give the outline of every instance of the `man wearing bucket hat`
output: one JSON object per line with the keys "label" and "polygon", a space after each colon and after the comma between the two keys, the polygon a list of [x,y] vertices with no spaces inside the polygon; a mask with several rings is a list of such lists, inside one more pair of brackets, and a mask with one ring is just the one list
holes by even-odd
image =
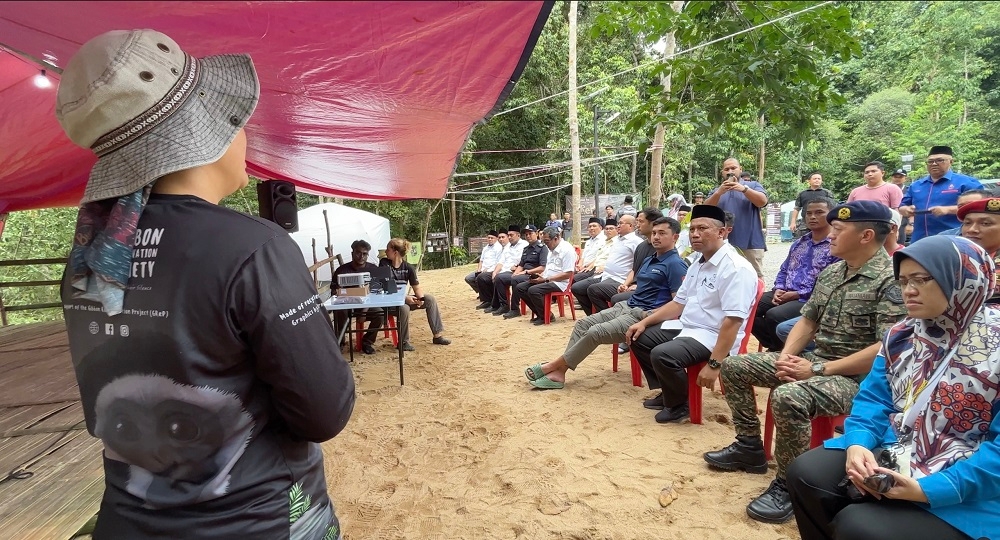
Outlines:
{"label": "man wearing bucket hat", "polygon": [[284,231],[272,223],[222,208],[217,202],[246,185],[244,127],[259,101],[259,85],[251,59],[244,54],[192,58],[167,36],[151,30],[105,32],[84,44],[64,69],[58,91],[56,116],[70,140],[99,156],[87,183],[61,292],[70,345],[88,430],[104,442],[105,491],[93,538],[267,538],[316,539],[340,536],[339,525],[327,493],[319,442],[335,437],[346,425],[354,405],[354,382],[297,248]]}

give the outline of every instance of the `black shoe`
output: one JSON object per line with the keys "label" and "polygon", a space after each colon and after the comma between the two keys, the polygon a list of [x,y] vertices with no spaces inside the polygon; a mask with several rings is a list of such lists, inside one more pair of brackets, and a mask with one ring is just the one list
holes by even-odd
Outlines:
{"label": "black shoe", "polygon": [[663,410],[664,408],[663,395],[661,391],[660,393],[653,397],[643,401],[643,406],[648,409],[655,410]]}
{"label": "black shoe", "polygon": [[481,309],[485,310],[491,306],[491,302],[486,301],[488,302],[483,302],[476,306],[476,309]]}
{"label": "black shoe", "polygon": [[376,353],[376,351],[372,344],[371,344],[366,343],[362,344],[362,351],[366,354],[370,355]]}
{"label": "black shoe", "polygon": [[444,337],[434,337],[432,341],[433,344],[440,345],[447,345],[452,344],[450,340]]}
{"label": "black shoe", "polygon": [[617,346],[617,350],[619,354],[624,354],[629,352],[629,348],[627,344],[623,343],[622,343]]}
{"label": "black shoe", "polygon": [[657,423],[664,423],[677,422],[690,416],[689,407],[687,403],[679,406],[668,408],[665,407],[654,416]]}
{"label": "black shoe", "polygon": [[507,307],[501,306],[487,312],[495,316],[500,316],[506,314],[508,311]]}
{"label": "black shoe", "polygon": [[410,343],[406,342],[404,342],[402,346],[402,350],[408,352],[412,352],[416,350]]}
{"label": "black shoe", "polygon": [[519,311],[515,310],[510,310],[512,311],[509,311],[505,314],[503,316],[504,319],[510,319],[516,317],[520,317],[521,315]]}
{"label": "black shoe", "polygon": [[749,503],[746,509],[748,516],[757,521],[778,524],[788,522],[793,516],[793,507],[787,487],[784,479],[775,478],[766,491]]}
{"label": "black shoe", "polygon": [[742,470],[755,474],[765,474],[768,469],[763,446],[762,439],[737,436],[737,440],[732,444],[722,450],[706,452],[703,456],[706,462],[713,467],[725,470]]}
{"label": "black shoe", "polygon": [[531,322],[536,326],[541,326],[545,324],[544,318],[540,317]]}

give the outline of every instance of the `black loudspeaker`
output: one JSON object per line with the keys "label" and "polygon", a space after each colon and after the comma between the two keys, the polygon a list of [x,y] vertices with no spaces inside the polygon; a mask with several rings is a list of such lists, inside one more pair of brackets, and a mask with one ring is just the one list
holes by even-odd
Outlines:
{"label": "black loudspeaker", "polygon": [[257,188],[260,217],[274,222],[287,231],[292,232],[298,231],[297,208],[295,185],[290,182],[277,180],[270,180],[257,183]]}

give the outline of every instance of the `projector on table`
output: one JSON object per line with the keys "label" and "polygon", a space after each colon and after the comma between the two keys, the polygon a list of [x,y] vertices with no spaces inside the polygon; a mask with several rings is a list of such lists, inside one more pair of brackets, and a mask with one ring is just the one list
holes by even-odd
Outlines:
{"label": "projector on table", "polygon": [[346,273],[338,276],[338,286],[343,288],[354,287],[363,287],[371,281],[371,277],[369,272],[363,272],[359,273]]}

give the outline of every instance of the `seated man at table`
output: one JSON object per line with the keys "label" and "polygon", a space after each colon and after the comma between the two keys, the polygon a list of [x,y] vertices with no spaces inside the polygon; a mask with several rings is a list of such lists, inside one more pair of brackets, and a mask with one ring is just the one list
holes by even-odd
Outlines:
{"label": "seated man at table", "polygon": [[[770,404],[775,426],[776,478],[765,492],[749,503],[746,510],[751,519],[771,523],[781,523],[793,518],[792,504],[785,482],[785,470],[793,459],[809,449],[812,418],[819,416],[835,416],[849,412],[860,379],[869,372],[880,345],[880,339],[905,313],[901,291],[894,278],[892,263],[882,246],[890,230],[891,213],[889,207],[874,201],[858,201],[834,207],[826,217],[831,224],[831,254],[841,259],[819,274],[811,296],[801,310],[802,317],[792,330],[781,351],[730,356],[722,364],[721,374],[727,402],[732,410],[737,441],[722,450],[706,452],[704,458],[711,468],[765,474],[768,470],[758,417],[754,386],[774,389]],[[817,347],[813,353],[803,353],[803,347],[814,339]]]}
{"label": "seated man at table", "polygon": [[564,353],[551,362],[532,365],[524,373],[534,387],[545,389],[563,388],[567,371],[576,368],[598,345],[617,343],[624,339],[624,333],[630,326],[644,317],[651,311],[668,302],[680,287],[686,268],[674,247],[680,228],[679,223],[671,218],[662,217],[654,221],[650,240],[655,250],[654,254],[644,261],[636,275],[637,287],[629,299],[576,322]]}
{"label": "seated man at table", "polygon": [[[645,375],[651,389],[663,388],[660,394],[643,402],[644,407],[658,411],[654,418],[658,423],[677,422],[689,415],[687,377],[685,368],[708,362],[698,376],[698,384],[711,389],[718,377],[719,361],[738,351],[745,329],[750,310],[756,298],[758,280],[754,267],[726,241],[725,211],[715,205],[696,205],[691,212],[690,237],[693,248],[701,253],[700,258],[687,270],[684,282],[672,300],[630,327],[625,335]],[[660,326],[666,321],[666,329]]]}
{"label": "seated man at table", "polygon": [[[345,274],[366,272],[370,273],[378,268],[375,264],[367,261],[371,248],[370,244],[363,240],[356,240],[351,245],[351,261],[340,266],[334,272],[331,285],[335,290],[338,286],[338,276]],[[351,311],[362,324],[366,320],[370,321],[367,330],[362,339],[362,351],[366,354],[375,354],[374,343],[379,330],[382,326],[382,310],[377,308],[357,309]],[[347,322],[347,312],[338,309],[334,315],[338,336]]]}

